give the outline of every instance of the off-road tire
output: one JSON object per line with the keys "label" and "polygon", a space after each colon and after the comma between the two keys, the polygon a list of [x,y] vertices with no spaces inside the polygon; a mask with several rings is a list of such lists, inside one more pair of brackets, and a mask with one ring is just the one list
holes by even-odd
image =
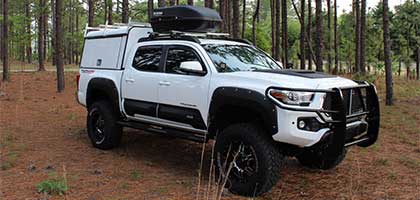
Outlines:
{"label": "off-road tire", "polygon": [[[122,127],[116,123],[119,119],[119,115],[113,108],[110,102],[102,100],[93,103],[88,109],[87,124],[87,129],[89,137],[93,146],[99,149],[108,150],[118,146],[120,144],[122,133]],[[103,120],[104,124],[103,125],[103,137],[99,137],[96,127],[96,120],[100,115]]]}
{"label": "off-road tire", "polygon": [[313,149],[309,150],[306,150],[302,153],[297,155],[296,157],[301,165],[313,169],[317,169],[326,170],[334,168],[341,163],[344,159],[346,155],[347,150],[345,149],[340,153],[337,156],[329,157],[323,152],[319,149]]}
{"label": "off-road tire", "polygon": [[[260,127],[256,125],[248,123],[232,124],[226,128],[217,136],[215,146],[215,166],[217,174],[216,178],[221,176],[221,180],[219,179],[220,184],[222,183],[225,176],[223,172],[223,163],[226,161],[222,161],[221,156],[227,144],[229,147],[232,141],[239,141],[244,144],[248,145],[252,148],[258,164],[258,169],[248,181],[244,183],[237,180],[233,180],[229,177],[226,185],[225,186],[231,192],[239,195],[252,197],[260,195],[268,191],[276,184],[280,177],[280,168],[284,158],[279,149],[271,137]],[[227,171],[229,165],[225,165],[225,174]]]}

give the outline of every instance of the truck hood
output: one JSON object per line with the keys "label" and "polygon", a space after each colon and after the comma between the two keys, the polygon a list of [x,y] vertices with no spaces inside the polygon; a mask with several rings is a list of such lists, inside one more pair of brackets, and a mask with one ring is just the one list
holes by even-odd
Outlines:
{"label": "truck hood", "polygon": [[353,81],[345,78],[317,72],[304,71],[290,70],[280,70],[278,71],[245,71],[228,73],[224,73],[224,75],[228,76],[232,79],[236,79],[240,82],[256,83],[262,87],[266,87],[273,86],[291,88],[316,89],[328,89],[332,88],[341,87],[354,86],[358,84]]}

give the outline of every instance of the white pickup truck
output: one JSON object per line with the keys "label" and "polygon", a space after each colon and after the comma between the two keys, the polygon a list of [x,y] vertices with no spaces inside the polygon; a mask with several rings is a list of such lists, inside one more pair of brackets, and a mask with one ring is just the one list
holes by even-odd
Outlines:
{"label": "white pickup truck", "polygon": [[371,84],[311,71],[301,71],[285,69],[267,54],[245,41],[229,39],[222,34],[208,33],[191,33],[172,31],[165,33],[155,33],[147,23],[127,26],[111,26],[99,28],[89,28],[86,34],[83,55],[81,62],[77,96],[78,102],[87,108],[87,124],[88,134],[94,146],[101,149],[109,149],[117,146],[120,142],[123,127],[132,127],[155,133],[202,142],[215,140],[215,163],[217,172],[228,179],[227,187],[234,193],[246,196],[257,196],[269,190],[279,179],[280,166],[286,156],[295,156],[303,166],[320,169],[331,169],[342,161],[346,153],[346,149],[353,145],[364,147],[370,146],[377,140],[379,129],[379,105],[375,87]]}

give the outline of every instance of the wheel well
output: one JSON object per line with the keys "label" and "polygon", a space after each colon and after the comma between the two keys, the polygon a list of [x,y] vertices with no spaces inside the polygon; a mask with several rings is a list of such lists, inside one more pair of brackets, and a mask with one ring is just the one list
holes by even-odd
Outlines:
{"label": "wheel well", "polygon": [[105,100],[111,102],[112,102],[111,98],[109,97],[107,93],[102,90],[98,89],[90,89],[87,95],[86,101],[87,107],[88,107],[93,104],[93,103],[101,100]]}
{"label": "wheel well", "polygon": [[119,102],[119,98],[118,91],[115,85],[112,80],[100,78],[94,78],[89,82],[87,92],[86,100],[86,104],[87,108],[95,102],[102,100],[104,100],[109,101],[112,105],[116,113],[120,113]]}
{"label": "wheel well", "polygon": [[260,125],[265,129],[264,124],[264,120],[263,116],[255,110],[240,106],[229,105],[225,105],[220,108],[211,118],[210,124],[209,128],[210,138],[215,138],[216,134],[228,126],[232,124],[241,123],[254,123]]}

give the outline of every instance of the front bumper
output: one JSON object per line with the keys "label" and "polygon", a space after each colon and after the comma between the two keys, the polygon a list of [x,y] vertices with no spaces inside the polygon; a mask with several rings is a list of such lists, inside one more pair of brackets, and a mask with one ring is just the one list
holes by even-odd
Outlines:
{"label": "front bumper", "polygon": [[[302,147],[309,147],[328,139],[331,147],[334,151],[338,151],[350,146],[355,145],[366,147],[375,143],[378,137],[380,121],[380,110],[378,98],[375,86],[364,82],[357,82],[358,86],[334,88],[326,90],[312,89],[296,89],[272,87],[267,89],[266,96],[270,89],[276,89],[283,90],[322,93],[326,94],[330,100],[330,104],[329,108],[313,109],[303,107],[293,108],[283,105],[273,99],[272,100],[278,107],[278,122],[279,132],[273,135],[273,139],[280,142],[296,145]],[[319,123],[324,125],[323,128],[315,132],[303,130],[297,127],[298,117],[314,117]],[[352,97],[353,91],[363,91],[364,93],[361,100],[363,109],[356,112],[352,112]],[[350,95],[344,95],[345,93]]]}

